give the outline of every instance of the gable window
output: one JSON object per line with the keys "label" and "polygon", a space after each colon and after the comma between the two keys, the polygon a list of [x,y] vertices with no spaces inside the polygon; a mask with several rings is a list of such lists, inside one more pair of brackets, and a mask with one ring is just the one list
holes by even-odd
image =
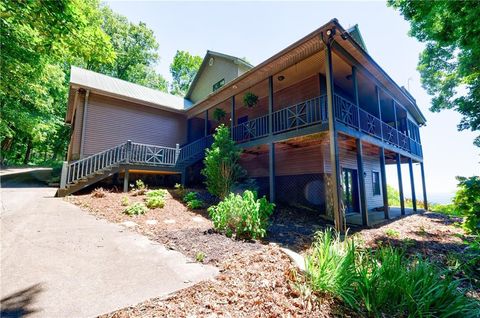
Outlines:
{"label": "gable window", "polygon": [[217,90],[223,86],[224,86],[225,82],[225,79],[221,79],[221,80],[214,84],[213,87],[213,92]]}
{"label": "gable window", "polygon": [[380,179],[379,172],[375,171],[372,171],[372,181],[373,195],[380,195]]}

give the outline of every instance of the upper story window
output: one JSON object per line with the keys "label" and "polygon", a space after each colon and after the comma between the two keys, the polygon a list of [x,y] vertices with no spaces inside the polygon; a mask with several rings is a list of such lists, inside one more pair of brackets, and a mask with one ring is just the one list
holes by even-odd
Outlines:
{"label": "upper story window", "polygon": [[217,90],[223,86],[224,86],[225,82],[225,79],[221,79],[221,80],[214,84],[213,87],[213,92]]}
{"label": "upper story window", "polygon": [[372,181],[373,195],[380,195],[380,179],[379,172],[375,171],[372,171]]}

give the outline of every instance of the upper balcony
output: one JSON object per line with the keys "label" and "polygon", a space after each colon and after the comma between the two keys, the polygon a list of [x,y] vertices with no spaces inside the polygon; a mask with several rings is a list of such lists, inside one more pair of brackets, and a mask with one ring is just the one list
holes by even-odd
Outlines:
{"label": "upper balcony", "polygon": [[[372,137],[377,141],[414,155],[419,157],[423,157],[421,144],[414,139],[390,124],[383,121],[379,118],[351,102],[338,94],[334,94],[334,114],[336,122],[341,124],[362,134]],[[322,95],[275,111],[271,114],[272,134],[274,136],[290,132],[292,136],[298,136],[307,134],[310,132],[307,128],[315,126],[319,127],[319,130],[328,130],[328,121],[327,102],[326,95]],[[232,131],[233,139],[239,143],[260,144],[266,141],[270,134],[269,123],[269,114],[267,114],[244,122],[233,127]],[[406,127],[406,123],[400,126]]]}

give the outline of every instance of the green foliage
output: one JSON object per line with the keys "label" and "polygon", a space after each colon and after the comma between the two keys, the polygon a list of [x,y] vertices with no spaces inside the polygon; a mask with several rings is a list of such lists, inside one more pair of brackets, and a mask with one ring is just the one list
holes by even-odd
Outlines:
{"label": "green foliage", "polygon": [[[426,49],[421,53],[418,69],[421,75],[423,87],[433,96],[431,110],[436,112],[445,109],[453,109],[459,112],[463,117],[458,126],[459,130],[469,129],[473,131],[480,131],[480,69],[477,64],[480,59],[480,25],[477,20],[480,15],[480,7],[477,1],[424,1],[388,0],[389,4],[400,11],[403,16],[411,25],[410,34],[426,44]],[[475,139],[475,145],[480,146],[480,136]]]}
{"label": "green foliage", "polygon": [[215,229],[225,232],[230,237],[234,232],[237,238],[257,239],[265,237],[270,215],[272,214],[275,206],[273,203],[269,203],[265,197],[258,199],[256,193],[248,190],[241,195],[236,195],[232,193],[216,206],[211,206],[208,210],[209,214],[212,219]]}
{"label": "green foliage", "polygon": [[184,195],[183,200],[184,202],[188,202],[194,200],[198,198],[198,194],[199,193],[191,191],[193,192],[188,192],[188,193]]}
{"label": "green foliage", "polygon": [[137,202],[130,205],[126,208],[125,207],[124,213],[131,216],[134,215],[138,215],[146,213],[148,210],[144,203]]}
{"label": "green foliage", "polygon": [[196,253],[196,257],[195,257],[197,262],[203,263],[205,259],[206,256],[205,253],[204,253],[200,251]]}
{"label": "green foliage", "polygon": [[135,184],[136,188],[136,190],[145,190],[146,188],[145,184],[141,179],[137,179],[139,180],[136,180]]}
{"label": "green foliage", "polygon": [[200,209],[202,208],[204,204],[202,200],[196,199],[194,199],[187,202],[187,207],[194,210],[196,209]]}
{"label": "green foliage", "polygon": [[464,226],[467,231],[474,234],[480,234],[480,177],[476,176],[467,178],[465,177],[456,177],[459,182],[458,187],[459,188],[455,196],[454,201],[455,209],[461,214],[467,216],[464,222]]}
{"label": "green foliage", "polygon": [[245,171],[238,163],[240,156],[241,150],[230,137],[230,129],[222,124],[216,130],[216,132],[213,137],[214,141],[211,147],[207,149],[204,161],[205,168],[201,172],[206,178],[206,185],[209,192],[214,195],[222,199],[229,193],[236,182],[245,175]]}
{"label": "green foliage", "polygon": [[128,196],[124,196],[123,198],[122,196],[121,205],[124,206],[128,206],[130,203],[129,198]]}
{"label": "green foliage", "polygon": [[375,251],[357,249],[352,239],[347,238],[343,240],[329,230],[317,234],[311,250],[306,257],[307,282],[313,291],[323,293],[328,293],[338,298],[361,315],[365,313],[369,316],[447,317],[452,316],[475,317],[479,306],[463,294],[459,289],[460,281],[449,276],[430,263],[420,258],[408,259],[397,249],[390,247],[382,247]]}
{"label": "green foliage", "polygon": [[176,195],[182,198],[184,197],[186,191],[183,185],[178,183],[176,183],[174,187],[174,191]]}
{"label": "green foliage", "polygon": [[258,102],[258,96],[251,92],[248,92],[244,94],[243,100],[244,106],[249,107],[249,108],[252,107],[256,106]]}
{"label": "green foliage", "polygon": [[158,189],[156,190],[150,190],[146,192],[146,194],[147,198],[154,197],[156,197],[165,198],[167,194],[167,191],[163,189]]}
{"label": "green foliage", "polygon": [[165,202],[166,190],[160,189],[156,190],[151,190],[147,192],[146,193],[146,199],[145,197],[146,206],[151,209],[158,208],[163,208],[165,204]]}
{"label": "green foliage", "polygon": [[439,213],[452,216],[462,216],[462,214],[455,209],[455,205],[453,204],[431,204],[430,206],[430,210],[433,212]]}
{"label": "green foliage", "polygon": [[171,87],[171,93],[176,95],[183,96],[187,93],[188,89],[199,69],[203,59],[199,56],[190,55],[187,51],[183,51],[177,50],[172,63],[170,66],[170,70],[173,80]]}
{"label": "green foliage", "polygon": [[393,238],[397,238],[401,235],[400,234],[397,230],[393,229],[388,228],[390,229],[385,230],[385,234],[389,237]]}
{"label": "green foliage", "polygon": [[226,116],[226,111],[220,108],[216,108],[213,113],[213,119],[217,121],[219,121],[223,120]]}
{"label": "green foliage", "polygon": [[390,206],[400,206],[400,204],[399,191],[398,191],[393,187],[389,185],[387,185],[387,190],[388,202]]}

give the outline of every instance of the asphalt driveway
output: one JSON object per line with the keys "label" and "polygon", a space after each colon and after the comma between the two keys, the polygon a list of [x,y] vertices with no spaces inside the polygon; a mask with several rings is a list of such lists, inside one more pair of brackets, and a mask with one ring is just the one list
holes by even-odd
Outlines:
{"label": "asphalt driveway", "polygon": [[217,272],[216,268],[191,262],[178,252],[168,250],[158,243],[149,240],[145,237],[128,231],[121,226],[97,219],[61,199],[53,197],[57,189],[45,187],[38,180],[43,172],[28,171],[23,173],[2,177],[0,224],[1,254],[1,317],[90,317],[135,304],[150,298],[165,295],[189,286],[199,281],[213,277]]}

